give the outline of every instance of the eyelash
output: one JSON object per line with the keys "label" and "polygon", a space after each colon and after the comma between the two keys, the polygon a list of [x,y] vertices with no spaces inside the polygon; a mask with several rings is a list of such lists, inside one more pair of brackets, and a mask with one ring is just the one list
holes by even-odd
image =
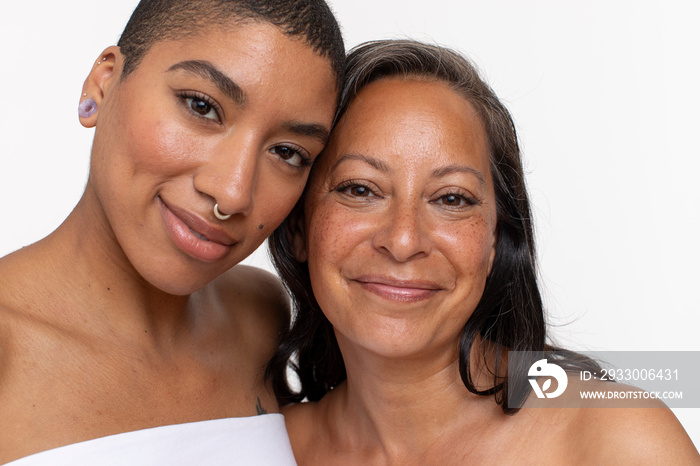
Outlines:
{"label": "eyelash", "polygon": [[[354,198],[360,198],[375,197],[376,195],[370,186],[357,180],[349,179],[344,181],[343,181],[334,188],[334,191],[350,196]],[[363,188],[367,190],[372,196],[368,196],[354,195],[348,192],[347,191],[351,188]]]}
{"label": "eyelash", "polygon": [[[195,117],[210,121],[215,121],[220,122],[223,114],[223,111],[219,104],[213,99],[205,94],[193,91],[184,91],[179,93],[179,96],[185,106]],[[214,120],[203,115],[193,109],[190,102],[187,100],[195,101],[199,101],[204,103],[210,107],[216,113],[217,119]]]}
{"label": "eyelash", "polygon": [[282,161],[291,166],[296,168],[303,169],[311,165],[312,165],[311,159],[305,150],[298,146],[290,144],[285,145],[277,145],[271,148],[271,152],[278,148],[287,149],[293,151],[301,160],[299,165],[287,162],[295,156],[293,155],[287,159],[283,158],[280,154],[275,153]]}
{"label": "eyelash", "polygon": [[[334,188],[335,191],[355,198],[359,198],[376,197],[377,195],[368,184],[356,180],[350,179],[342,182]],[[445,207],[455,209],[461,209],[473,206],[479,204],[479,200],[463,192],[457,191],[451,191],[441,195],[430,203],[441,204],[440,201],[448,197],[453,196],[463,202],[458,205],[442,204]],[[362,188],[368,190],[369,196],[348,193],[347,191],[352,188]]]}
{"label": "eyelash", "polygon": [[[182,91],[178,95],[186,109],[196,117],[210,122],[215,121],[220,123],[223,111],[217,102],[213,99],[205,94],[193,91]],[[286,159],[279,154],[275,153],[282,161],[295,168],[306,168],[312,164],[310,156],[300,146],[291,145],[276,145],[270,150],[274,152],[278,148],[288,149],[294,152],[295,154]],[[218,120],[214,120],[203,115],[192,108],[192,101],[199,101],[204,103],[210,107],[216,114]],[[297,154],[301,160],[298,165],[287,161],[291,159]]]}
{"label": "eyelash", "polygon": [[470,207],[479,204],[479,200],[468,194],[464,192],[455,191],[451,191],[437,197],[435,201],[431,202],[438,204],[440,200],[442,200],[448,197],[453,196],[463,201],[463,204],[457,205],[441,204],[448,208],[457,208],[455,209]]}

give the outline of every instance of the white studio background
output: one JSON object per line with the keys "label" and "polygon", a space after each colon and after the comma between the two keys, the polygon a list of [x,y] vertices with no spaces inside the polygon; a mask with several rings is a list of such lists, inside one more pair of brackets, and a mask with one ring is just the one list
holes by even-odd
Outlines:
{"label": "white studio background", "polygon": [[[411,37],[450,46],[468,54],[512,112],[519,132],[536,223],[542,283],[554,336],[559,344],[579,350],[700,350],[697,332],[700,310],[696,297],[700,258],[700,194],[696,177],[700,169],[700,149],[697,142],[700,102],[700,31],[693,22],[700,16],[700,7],[693,1],[596,0],[584,2],[501,0],[331,0],[349,47],[370,39]],[[137,0],[83,0],[23,2],[0,0],[0,86],[5,104],[0,112],[0,257],[48,234],[65,218],[80,197],[86,180],[92,132],[79,126],[76,111],[83,79],[102,50],[116,41]],[[695,442],[700,446],[700,409],[678,409],[676,413]],[[266,251],[262,247],[247,262],[269,268]]]}

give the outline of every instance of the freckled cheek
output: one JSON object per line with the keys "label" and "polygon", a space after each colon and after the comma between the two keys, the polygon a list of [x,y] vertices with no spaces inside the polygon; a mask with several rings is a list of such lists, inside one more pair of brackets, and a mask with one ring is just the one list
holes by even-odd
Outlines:
{"label": "freckled cheek", "polygon": [[336,235],[338,234],[336,225],[332,214],[327,209],[319,208],[306,213],[308,219],[306,227],[306,244],[308,255],[309,267],[318,267],[321,261],[330,261],[336,253],[335,249],[338,245]]}
{"label": "freckled cheek", "polygon": [[476,219],[468,225],[456,225],[450,228],[442,229],[435,237],[436,245],[450,261],[458,268],[473,273],[479,274],[487,270],[493,242],[493,238],[490,226],[482,219]]}
{"label": "freckled cheek", "polygon": [[336,267],[341,267],[356,248],[368,235],[369,220],[348,213],[342,206],[332,202],[328,202],[310,211],[307,210],[307,246],[309,254],[309,266],[312,267],[317,264],[329,263]]}

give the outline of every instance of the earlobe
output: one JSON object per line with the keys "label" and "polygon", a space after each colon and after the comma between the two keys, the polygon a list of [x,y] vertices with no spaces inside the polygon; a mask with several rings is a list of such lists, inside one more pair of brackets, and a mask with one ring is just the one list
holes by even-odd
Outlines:
{"label": "earlobe", "polygon": [[105,49],[96,61],[84,83],[78,110],[80,122],[84,127],[89,128],[96,126],[100,108],[106,96],[117,81],[122,60],[122,55],[117,46],[113,46]]}

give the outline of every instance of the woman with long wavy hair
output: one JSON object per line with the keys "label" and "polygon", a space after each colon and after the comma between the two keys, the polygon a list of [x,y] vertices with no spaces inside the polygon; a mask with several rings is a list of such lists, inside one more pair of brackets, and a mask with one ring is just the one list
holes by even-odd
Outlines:
{"label": "woman with long wavy hair", "polygon": [[[700,460],[688,436],[668,409],[607,409],[603,408],[531,409],[527,391],[521,390],[535,354],[556,357],[561,367],[596,369],[596,364],[583,356],[549,347],[542,303],[537,283],[532,221],[516,133],[509,113],[467,60],[445,48],[408,41],[374,41],[358,47],[349,54],[339,119],[328,146],[315,165],[301,203],[272,237],[271,248],[276,266],[292,294],[298,315],[267,370],[280,399],[295,403],[283,409],[297,461],[301,464],[468,464],[687,463]],[[288,387],[285,373],[290,360],[302,384],[297,392]],[[532,356],[509,358],[509,353]]]}

